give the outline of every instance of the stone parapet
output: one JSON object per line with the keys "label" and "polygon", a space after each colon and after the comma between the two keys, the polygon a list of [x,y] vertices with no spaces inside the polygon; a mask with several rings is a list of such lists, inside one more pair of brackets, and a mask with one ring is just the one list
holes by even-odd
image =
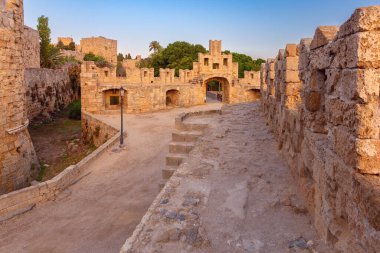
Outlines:
{"label": "stone parapet", "polygon": [[299,44],[287,44],[284,54],[282,50],[274,60],[268,60],[261,68],[261,79],[262,107],[266,115],[268,123],[272,128],[280,149],[299,185],[308,204],[309,211],[313,217],[315,226],[324,239],[343,252],[376,252],[380,247],[379,205],[380,191],[380,111],[379,107],[380,59],[379,15],[380,6],[357,9],[350,19],[340,27],[334,26],[318,27],[313,39],[302,39]]}

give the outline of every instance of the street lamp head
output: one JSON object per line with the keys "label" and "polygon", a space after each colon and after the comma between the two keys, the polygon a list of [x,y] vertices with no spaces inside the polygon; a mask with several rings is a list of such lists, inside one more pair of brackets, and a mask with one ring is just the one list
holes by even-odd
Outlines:
{"label": "street lamp head", "polygon": [[125,93],[125,90],[121,85],[120,90],[120,96],[123,97],[124,97]]}

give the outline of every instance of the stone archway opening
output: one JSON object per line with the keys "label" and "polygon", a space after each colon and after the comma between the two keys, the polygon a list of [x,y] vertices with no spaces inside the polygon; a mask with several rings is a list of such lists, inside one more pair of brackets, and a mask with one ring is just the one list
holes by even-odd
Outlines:
{"label": "stone archway opening", "polygon": [[[120,110],[121,106],[121,100],[120,93],[120,89],[110,89],[103,91],[103,95],[105,107],[106,110]],[[124,107],[122,108],[126,109],[127,107],[127,91],[125,91],[124,99],[123,103]]]}
{"label": "stone archway opening", "polygon": [[223,102],[228,103],[229,101],[229,83],[227,79],[226,78],[218,77],[208,78],[204,83],[205,85],[205,102],[208,103]]}
{"label": "stone archway opening", "polygon": [[248,89],[247,91],[246,89],[246,94],[247,100],[248,102],[252,102],[259,101],[261,98],[261,93],[259,89]]}
{"label": "stone archway opening", "polygon": [[179,106],[179,91],[174,89],[170,90],[169,89],[166,93],[166,106],[168,107],[172,107]]}

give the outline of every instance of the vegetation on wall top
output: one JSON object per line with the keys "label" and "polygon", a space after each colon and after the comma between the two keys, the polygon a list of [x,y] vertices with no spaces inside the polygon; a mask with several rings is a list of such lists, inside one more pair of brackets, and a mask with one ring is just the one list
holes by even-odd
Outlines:
{"label": "vegetation on wall top", "polygon": [[85,61],[93,61],[97,67],[102,68],[106,67],[111,68],[113,68],[113,65],[107,61],[104,57],[93,54],[95,53],[90,52],[86,54],[83,59]]}
{"label": "vegetation on wall top", "polygon": [[[165,49],[156,41],[152,41],[149,46],[149,51],[152,52],[147,58],[141,60],[139,67],[154,68],[155,76],[159,76],[159,68],[170,68],[175,69],[175,75],[178,76],[179,74],[179,69],[193,69],[193,62],[196,62],[198,59],[198,53],[207,53],[207,51],[202,45],[196,44],[191,44],[187,42],[181,41],[177,41],[168,45]],[[244,71],[252,71],[250,70],[259,71],[261,63],[266,61],[260,58],[255,60],[251,57],[247,55],[239,53],[232,52],[233,57],[233,61],[239,63],[239,78],[244,77]],[[226,54],[232,53],[229,51],[222,52]]]}

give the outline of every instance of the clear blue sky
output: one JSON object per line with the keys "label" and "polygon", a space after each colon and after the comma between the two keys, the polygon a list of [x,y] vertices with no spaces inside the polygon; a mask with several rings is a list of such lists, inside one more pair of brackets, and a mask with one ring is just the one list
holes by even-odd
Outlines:
{"label": "clear blue sky", "polygon": [[312,37],[317,26],[322,25],[338,25],[347,20],[357,7],[376,5],[380,5],[380,0],[149,0],[25,0],[25,24],[35,29],[39,15],[48,16],[52,33],[52,40],[56,43],[56,38],[70,36],[78,43],[81,37],[102,36],[118,40],[118,51],[124,53],[148,55],[148,46],[151,41],[156,40],[164,46],[171,42],[179,40],[201,44],[208,48],[208,39],[223,39],[223,49],[245,53],[255,58],[259,57],[266,58],[276,55],[279,48],[283,48],[286,43],[298,43],[301,38]]}

